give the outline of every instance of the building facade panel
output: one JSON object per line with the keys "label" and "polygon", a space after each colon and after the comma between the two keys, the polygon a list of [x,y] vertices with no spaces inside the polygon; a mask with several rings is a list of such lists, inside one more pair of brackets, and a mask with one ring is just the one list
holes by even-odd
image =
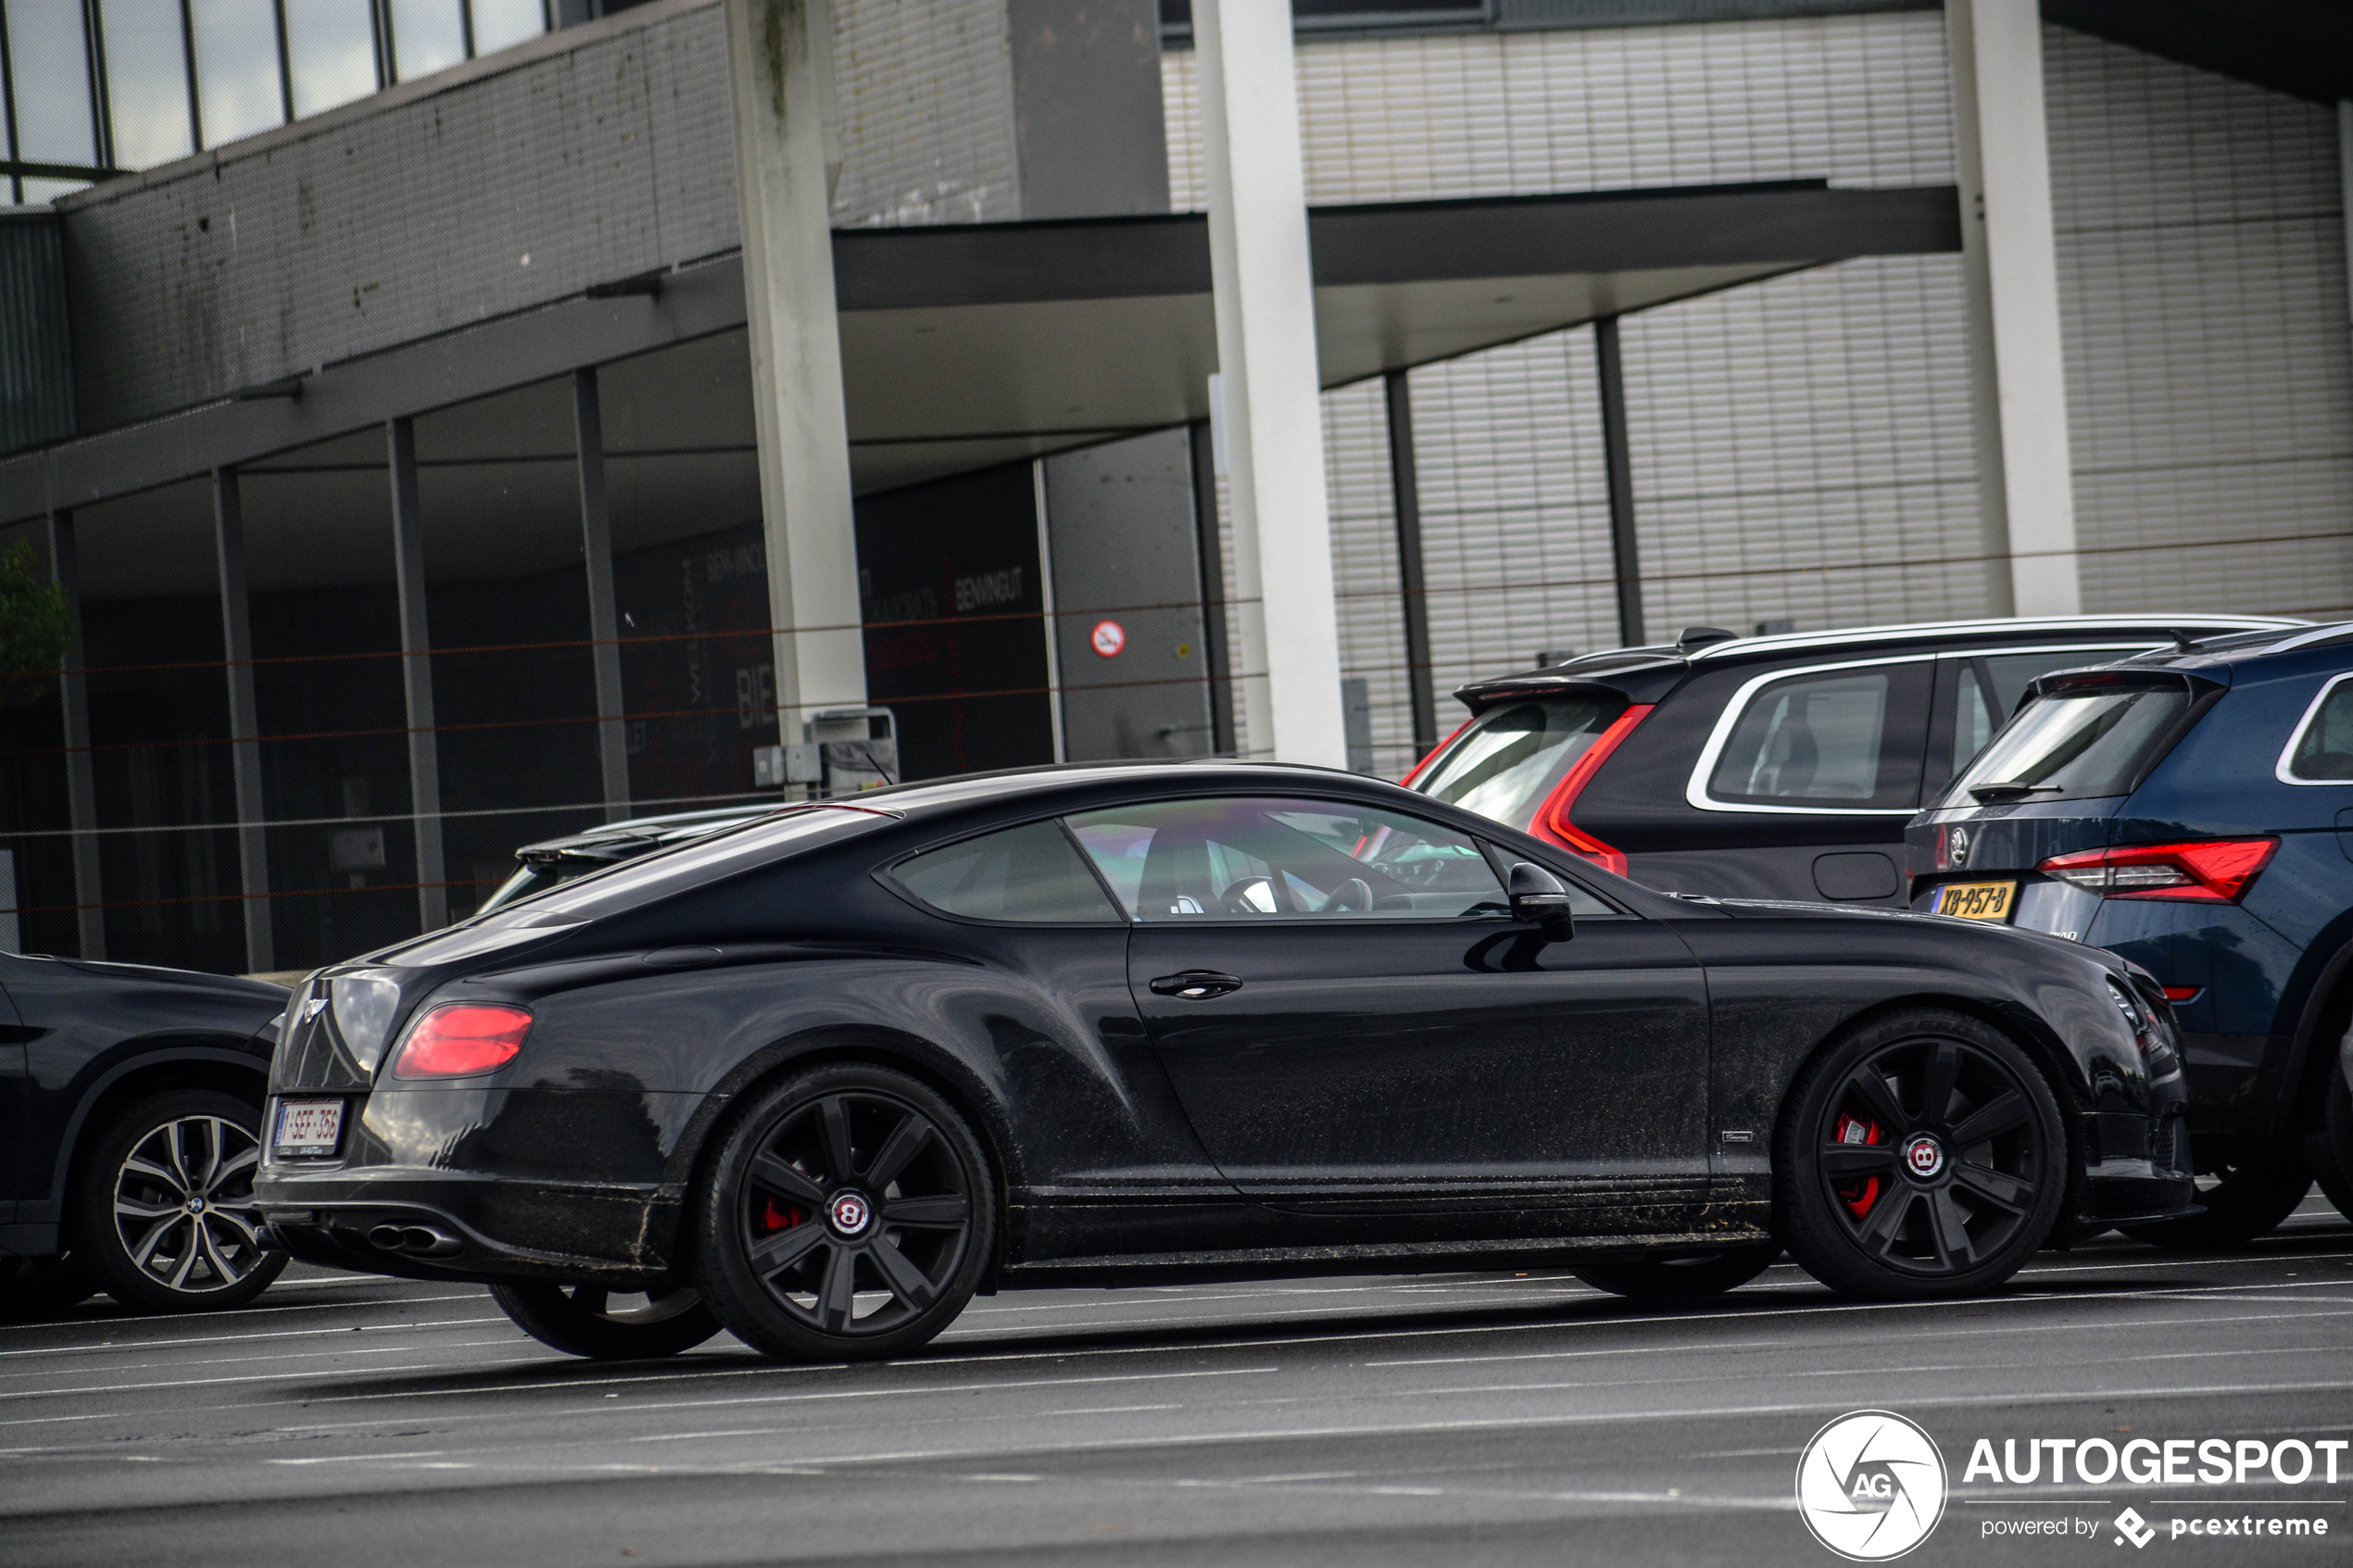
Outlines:
{"label": "building facade panel", "polygon": [[[654,25],[582,29],[406,90],[400,104],[368,103],[63,203],[78,336],[87,371],[79,389],[82,429],[101,430],[582,292],[590,286],[698,257],[736,243],[733,144],[720,7],[705,2],[678,6]],[[728,172],[683,192],[661,177],[685,166]]]}
{"label": "building facade panel", "polygon": [[2348,349],[2345,217],[2335,117],[2326,108],[2056,27],[2045,29],[2045,46],[2077,512],[2087,610],[2178,606],[2336,618],[2353,614],[2353,356]]}

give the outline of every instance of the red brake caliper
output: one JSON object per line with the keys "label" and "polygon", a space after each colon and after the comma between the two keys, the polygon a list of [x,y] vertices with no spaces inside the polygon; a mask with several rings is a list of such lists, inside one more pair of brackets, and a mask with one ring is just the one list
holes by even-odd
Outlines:
{"label": "red brake caliper", "polygon": [[[1833,1190],[1856,1219],[1862,1219],[1869,1213],[1881,1191],[1881,1180],[1877,1175],[1834,1184]],[[1834,1130],[1834,1141],[1843,1144],[1876,1145],[1884,1142],[1884,1135],[1876,1121],[1860,1120],[1842,1110]]]}
{"label": "red brake caliper", "polygon": [[773,1233],[799,1224],[807,1218],[805,1213],[798,1205],[780,1208],[773,1196],[766,1196],[763,1200],[764,1206],[761,1218],[761,1228],[765,1233]]}

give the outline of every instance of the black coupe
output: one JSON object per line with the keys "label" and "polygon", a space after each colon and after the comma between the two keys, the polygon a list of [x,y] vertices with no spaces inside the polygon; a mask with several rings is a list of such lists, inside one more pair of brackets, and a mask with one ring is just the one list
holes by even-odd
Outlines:
{"label": "black coupe", "polygon": [[975,1293],[1031,1286],[1548,1265],[1633,1296],[1710,1293],[1751,1279],[1782,1248],[1843,1293],[1904,1298],[1995,1286],[2056,1234],[2183,1211],[2192,1190],[2174,1026],[2160,990],[2129,964],[2077,943],[1943,918],[1657,895],[1492,821],[1366,778],[1299,767],[1212,763],[1063,768],[920,784],[789,809],[586,876],[459,926],[308,978],[275,1054],[258,1205],[295,1255],[351,1269],[491,1282],[508,1312],[549,1345],[598,1357],[670,1353],[726,1327],[768,1354],[832,1360],[898,1354],[938,1333]]}

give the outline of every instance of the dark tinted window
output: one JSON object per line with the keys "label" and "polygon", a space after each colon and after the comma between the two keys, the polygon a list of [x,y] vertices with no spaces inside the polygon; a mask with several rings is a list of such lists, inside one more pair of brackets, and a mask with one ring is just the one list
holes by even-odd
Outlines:
{"label": "dark tinted window", "polygon": [[1855,809],[1899,809],[1917,804],[1925,733],[1929,666],[1922,662],[1799,673],[1765,684],[1748,696],[1708,779],[1708,797],[1720,803]]}
{"label": "dark tinted window", "polygon": [[1157,922],[1295,916],[1397,918],[1503,917],[1508,913],[1504,891],[1477,844],[1466,834],[1416,818],[1323,802],[1282,799],[1210,799],[1141,804],[1073,816],[1071,827],[1120,897],[1140,920]]}
{"label": "dark tinted window", "polygon": [[2187,708],[2190,698],[2186,684],[2074,686],[2028,700],[1947,791],[1944,804],[1962,805],[2013,800],[2103,797],[2129,793],[2139,773]]}
{"label": "dark tinted window", "polygon": [[1627,707],[1623,696],[1595,694],[1537,697],[1506,702],[1483,712],[1413,782],[1415,790],[1526,831],[1541,806],[1572,766]]}
{"label": "dark tinted window", "polygon": [[2106,662],[2134,651],[2134,645],[1973,657],[1950,660],[1957,669],[1952,695],[1954,712],[1949,732],[1942,728],[1931,759],[1930,782],[1932,788],[1968,766],[2018,706],[2033,678],[2054,671]]}
{"label": "dark tinted window", "polygon": [[1022,922],[1112,923],[1122,918],[1058,824],[1050,822],[1008,829],[912,857],[893,868],[895,878],[917,897],[945,912],[968,918]]}
{"label": "dark tinted window", "polygon": [[2293,750],[2289,770],[2291,777],[2308,781],[2353,782],[2353,681],[2339,680],[2308,721]]}

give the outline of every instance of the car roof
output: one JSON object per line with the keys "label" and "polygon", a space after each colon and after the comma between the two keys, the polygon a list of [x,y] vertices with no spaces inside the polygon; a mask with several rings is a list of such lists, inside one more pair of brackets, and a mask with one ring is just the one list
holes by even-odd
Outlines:
{"label": "car roof", "polygon": [[1985,618],[1747,636],[1720,633],[1710,628],[1688,628],[1677,644],[1642,646],[1598,652],[1527,671],[1468,683],[1455,691],[1456,697],[1476,709],[1490,696],[1588,683],[1609,684],[1629,678],[1650,684],[1662,676],[1675,678],[1702,669],[1821,653],[1893,650],[1909,646],[1966,643],[1980,639],[2011,640],[2047,635],[2063,641],[2095,640],[2103,634],[2168,635],[2176,632],[2222,637],[2242,633],[2263,635],[2307,631],[2311,623],[2290,618],[2184,612],[2170,614]]}
{"label": "car roof", "polygon": [[2342,659],[2353,662],[2353,621],[2296,628],[2283,634],[2279,632],[2253,633],[2201,642],[2194,646],[2156,650],[2119,661],[2105,668],[2159,669],[2189,671],[2218,669],[2234,670],[2334,648]]}

